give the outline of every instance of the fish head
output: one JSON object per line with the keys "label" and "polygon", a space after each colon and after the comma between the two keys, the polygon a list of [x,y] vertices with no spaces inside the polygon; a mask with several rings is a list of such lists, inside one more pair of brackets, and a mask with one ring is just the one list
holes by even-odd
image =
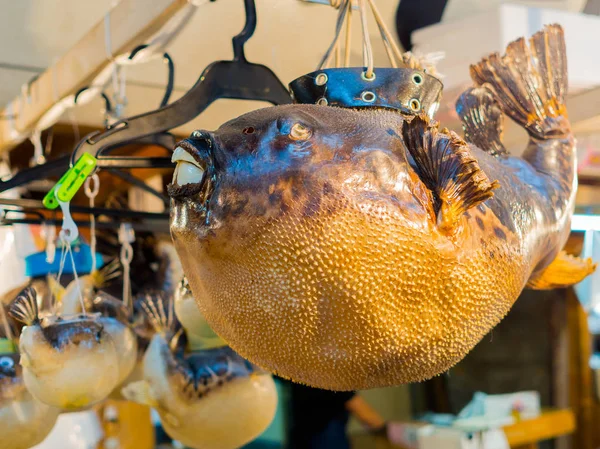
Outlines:
{"label": "fish head", "polygon": [[42,333],[48,344],[57,350],[63,351],[74,346],[85,347],[91,349],[103,344],[109,338],[100,319],[101,314],[78,314],[76,315],[52,315],[42,318],[40,325]]}
{"label": "fish head", "polygon": [[256,110],[226,123],[215,132],[197,131],[179,144],[172,158],[177,164],[172,184],[167,188],[172,199],[171,218],[171,231],[176,243],[205,237],[219,228],[228,229],[237,222],[245,226],[249,221],[258,222],[291,214],[311,215],[320,207],[323,197],[350,190],[393,190],[400,202],[407,200],[409,209],[414,209],[413,186],[408,180],[411,171],[399,133],[404,119],[402,115],[390,110],[353,110],[312,105],[287,105]]}
{"label": "fish head", "polygon": [[[251,376],[270,375],[244,359],[227,346],[222,347],[189,352],[180,356],[176,356],[168,367],[167,374],[171,389],[182,403],[190,404],[197,404],[203,401],[209,395],[217,395],[224,389],[228,389],[232,384],[251,380]],[[231,406],[235,408],[235,398],[228,398],[233,400]]]}

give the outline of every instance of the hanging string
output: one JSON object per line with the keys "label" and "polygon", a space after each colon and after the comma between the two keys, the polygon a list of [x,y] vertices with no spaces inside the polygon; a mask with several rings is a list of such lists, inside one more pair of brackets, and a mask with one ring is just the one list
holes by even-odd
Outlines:
{"label": "hanging string", "polygon": [[123,267],[123,304],[130,310],[132,310],[131,288],[130,279],[130,267],[133,257],[133,249],[131,245],[135,238],[134,232],[130,224],[122,223],[119,230],[119,241],[122,245],[120,253],[120,260]]}
{"label": "hanging string", "polygon": [[[55,279],[56,279],[57,284],[60,285],[60,282],[64,268],[65,263],[67,254],[64,241],[61,239],[62,246],[61,253],[61,257],[59,263],[59,270]],[[52,302],[53,314],[57,314],[57,302],[56,300]]]}
{"label": "hanging string", "polygon": [[[337,44],[338,44],[342,28],[347,11],[346,7],[342,8],[339,8],[340,13],[339,11],[336,27],[335,35],[333,40],[325,54],[319,64],[316,70],[320,70],[328,65]],[[345,6],[347,3],[351,3],[351,0],[334,0]]]}
{"label": "hanging string", "polygon": [[122,116],[126,101],[125,86],[126,82],[124,66],[118,64],[114,57],[112,50],[111,33],[110,11],[105,14],[104,20],[105,52],[108,59],[113,63],[112,72],[112,79],[113,97],[115,101],[114,112],[114,119],[118,120]]}
{"label": "hanging string", "polygon": [[344,64],[345,68],[350,66],[350,59],[351,39],[352,17],[352,1],[347,1],[347,6],[346,32],[345,47]]}
{"label": "hanging string", "polygon": [[363,55],[364,65],[368,67],[364,75],[368,79],[374,79],[374,66],[373,55],[369,32],[368,27],[368,23],[366,7],[365,0],[359,0],[359,7],[361,22],[363,33]]}
{"label": "hanging string", "polygon": [[[89,199],[90,210],[94,208],[95,198],[99,191],[100,182],[98,175],[95,173],[86,179],[84,187],[85,194]],[[95,272],[97,267],[96,258],[96,248],[97,244],[96,233],[96,227],[95,216],[92,211],[90,214],[90,247],[92,262],[91,273]],[[93,188],[89,186],[93,183]]]}
{"label": "hanging string", "polygon": [[[374,75],[374,62],[373,51],[368,26],[367,10],[370,9],[377,25],[391,67],[406,66],[411,67],[415,64],[410,62],[415,58],[408,53],[402,53],[400,48],[376,5],[375,0],[357,0],[362,30],[363,50],[363,64],[366,68],[365,77],[370,80]],[[335,54],[334,66],[339,67],[349,67],[352,33],[352,0],[330,0],[330,5],[339,10],[334,38],[319,65],[317,70],[328,67]],[[343,62],[341,56],[341,50],[340,33],[344,23],[346,27]]]}
{"label": "hanging string", "polygon": [[86,315],[86,310],[82,291],[77,272],[74,258],[70,242],[67,242],[67,251],[69,254],[72,266],[73,273],[76,284],[78,294],[82,311],[82,314]]}
{"label": "hanging string", "polygon": [[[368,0],[370,6],[384,42],[391,46],[394,55],[398,62],[402,62],[402,52],[397,44],[385,22],[374,1],[375,0]],[[390,56],[390,62],[392,59]]]}
{"label": "hanging string", "polygon": [[61,265],[59,271],[59,276],[58,281],[59,283],[64,267],[66,253],[69,253],[71,259],[73,275],[74,275],[77,289],[82,308],[82,313],[86,315],[85,303],[84,305],[83,296],[77,273],[74,257],[72,252],[71,243],[76,240],[79,234],[77,226],[70,213],[70,203],[61,201],[57,195],[60,188],[60,184],[58,184],[55,192],[55,196],[61,209],[63,216],[62,228],[59,234],[59,239],[63,246],[63,253],[61,259]]}

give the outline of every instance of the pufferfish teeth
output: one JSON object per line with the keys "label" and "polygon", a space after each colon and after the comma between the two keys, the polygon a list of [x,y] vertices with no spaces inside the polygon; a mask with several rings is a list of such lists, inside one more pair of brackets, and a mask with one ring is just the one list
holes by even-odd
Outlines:
{"label": "pufferfish teeth", "polygon": [[204,171],[197,161],[195,160],[193,156],[182,148],[178,146],[172,156],[172,162],[176,162],[177,164],[173,177],[173,183],[181,186],[188,184],[196,184],[201,182]]}

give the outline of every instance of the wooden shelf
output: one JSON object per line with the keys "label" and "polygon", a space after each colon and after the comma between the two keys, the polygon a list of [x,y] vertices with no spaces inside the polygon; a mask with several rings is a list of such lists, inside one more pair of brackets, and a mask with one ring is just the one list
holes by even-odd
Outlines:
{"label": "wooden shelf", "polygon": [[[559,410],[545,410],[538,418],[523,420],[503,428],[511,448],[519,449],[530,448],[536,448],[538,443],[545,440],[552,439],[571,434],[575,429],[575,417],[573,412],[569,409],[561,409]],[[377,437],[367,434],[352,435],[353,449],[409,449],[408,446],[391,445],[385,438]]]}
{"label": "wooden shelf", "polygon": [[575,429],[575,417],[573,413],[570,409],[545,411],[537,418],[525,420],[516,423],[503,428],[511,448],[537,447],[537,443],[544,440],[552,439],[572,433]]}

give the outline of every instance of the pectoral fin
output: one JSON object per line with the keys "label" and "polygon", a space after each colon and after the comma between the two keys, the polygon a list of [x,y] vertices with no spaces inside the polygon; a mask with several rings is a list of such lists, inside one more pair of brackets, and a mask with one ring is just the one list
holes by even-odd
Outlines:
{"label": "pectoral fin", "polygon": [[178,427],[180,426],[180,422],[173,414],[166,412],[165,413],[161,413],[161,417],[165,422],[173,427]]}
{"label": "pectoral fin", "polygon": [[121,393],[127,400],[134,402],[154,408],[159,408],[159,405],[153,394],[150,384],[144,380],[133,382],[122,388]]}
{"label": "pectoral fin", "polygon": [[428,117],[422,115],[414,118],[409,122],[404,122],[402,132],[404,142],[415,163],[415,170],[423,183],[433,194],[433,208],[436,215],[438,229],[451,235],[456,228],[460,218],[467,210],[485,201],[493,196],[493,190],[499,187],[499,183],[488,178],[471,153],[468,144],[454,133],[445,129],[439,131],[436,124],[430,123]]}
{"label": "pectoral fin", "polygon": [[564,288],[578,283],[595,271],[596,265],[591,258],[584,259],[566,254],[566,252],[561,251],[552,263],[539,275],[529,280],[527,284],[527,288],[539,290],[545,290],[557,288]]}
{"label": "pectoral fin", "polygon": [[122,388],[121,393],[125,399],[134,402],[154,408],[159,414],[163,420],[173,427],[179,427],[180,425],[178,418],[161,406],[159,402],[156,398],[153,392],[152,387],[148,381],[144,380],[133,382]]}

